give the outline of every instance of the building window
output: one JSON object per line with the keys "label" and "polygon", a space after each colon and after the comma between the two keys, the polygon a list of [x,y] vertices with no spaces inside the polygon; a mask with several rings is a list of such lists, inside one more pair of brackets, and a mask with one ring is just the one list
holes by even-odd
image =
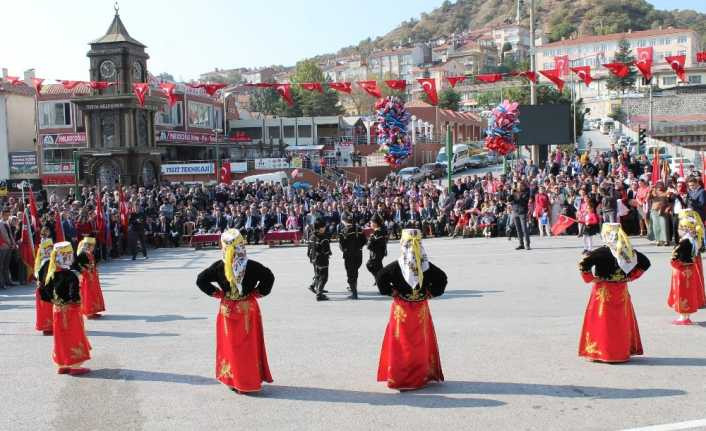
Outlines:
{"label": "building window", "polygon": [[190,127],[195,127],[209,129],[213,128],[214,122],[214,110],[212,105],[196,102],[188,102],[188,122]]}
{"label": "building window", "polygon": [[286,138],[294,138],[295,136],[294,130],[294,126],[283,126],[283,137]]}
{"label": "building window", "polygon": [[665,45],[669,45],[672,44],[671,38],[665,38]]}
{"label": "building window", "polygon": [[70,102],[40,102],[39,106],[40,116],[40,126],[43,128],[63,128],[72,126],[71,115],[71,106]]}
{"label": "building window", "polygon": [[686,53],[686,50],[679,50],[677,53],[677,55],[686,55],[687,51]]}
{"label": "building window", "polygon": [[657,43],[657,40],[655,39],[650,39],[649,42],[649,46],[650,46],[654,47]]}
{"label": "building window", "polygon": [[642,39],[638,41],[638,45],[639,47],[643,47],[647,46],[647,41],[643,39]]}
{"label": "building window", "polygon": [[280,128],[276,126],[274,127],[268,127],[268,134],[270,138],[275,139],[279,139],[280,137]]}
{"label": "building window", "polygon": [[161,125],[176,126],[180,126],[183,124],[182,119],[182,102],[178,102],[171,107],[166,103],[161,106],[159,111],[157,111],[156,116],[156,124]]}
{"label": "building window", "polygon": [[307,125],[299,125],[298,128],[298,137],[303,138],[311,138],[311,126]]}
{"label": "building window", "polygon": [[677,40],[677,43],[680,44],[686,44],[687,42],[687,36],[679,36]]}
{"label": "building window", "polygon": [[676,76],[665,76],[667,77],[663,77],[662,83],[664,84],[662,85],[676,85]]}
{"label": "building window", "polygon": [[701,84],[702,82],[702,76],[700,75],[692,75],[688,76],[688,82],[691,84]]}

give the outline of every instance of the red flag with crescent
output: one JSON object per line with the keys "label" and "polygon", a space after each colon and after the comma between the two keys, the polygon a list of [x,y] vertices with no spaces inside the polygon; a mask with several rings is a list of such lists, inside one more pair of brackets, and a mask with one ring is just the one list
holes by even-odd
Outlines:
{"label": "red flag with crescent", "polygon": [[502,80],[502,75],[498,73],[493,73],[495,74],[480,74],[475,76],[476,79],[482,82],[487,83],[493,83]]}
{"label": "red flag with crescent", "polygon": [[529,71],[524,71],[520,72],[512,72],[511,75],[514,76],[520,76],[525,78],[529,81],[536,83],[537,83],[537,75],[535,72]]}
{"label": "red flag with crescent", "polygon": [[706,62],[706,51],[701,51],[703,52],[697,52],[696,55],[696,61],[700,63],[705,62]]}
{"label": "red flag with crescent", "polygon": [[455,88],[455,85],[459,83],[464,81],[466,78],[466,76],[450,76],[452,77],[447,77],[447,81],[448,81],[452,88]]}
{"label": "red flag with crescent", "polygon": [[82,81],[66,80],[56,80],[61,83],[64,88],[64,89],[71,90],[75,88],[77,86],[82,83]]}
{"label": "red flag with crescent", "polygon": [[160,83],[159,88],[163,91],[167,98],[168,104],[171,108],[177,101],[175,92],[176,84],[172,83]]}
{"label": "red flag with crescent", "polygon": [[369,80],[367,81],[358,81],[359,86],[367,93],[372,96],[377,98],[381,98],[381,92],[377,85],[377,82],[374,80]]}
{"label": "red flag with crescent", "polygon": [[565,77],[569,75],[569,58],[568,54],[563,56],[555,56],[554,58],[555,66],[554,70],[558,71],[558,77]]}
{"label": "red flag with crescent", "polygon": [[147,94],[149,90],[149,84],[145,83],[134,83],[132,84],[133,88],[133,91],[138,100],[140,106],[144,106],[144,101]]}
{"label": "red flag with crescent", "polygon": [[291,91],[291,84],[275,84],[275,89],[277,92],[287,104],[290,107],[294,105],[294,102]]}
{"label": "red flag with crescent", "polygon": [[647,81],[651,80],[652,76],[652,72],[651,70],[653,62],[653,47],[646,47],[642,48],[636,48],[637,58],[634,64],[641,74]]}
{"label": "red flag with crescent", "polygon": [[421,78],[416,80],[421,84],[424,91],[427,95],[430,103],[435,106],[438,104],[438,97],[436,87],[436,81],[432,78]]}
{"label": "red flag with crescent", "polygon": [[386,80],[385,82],[387,86],[391,89],[401,91],[405,91],[406,89],[406,81],[404,80]]}
{"label": "red flag with crescent", "polygon": [[333,90],[349,94],[352,92],[351,82],[331,82],[327,84],[327,85]]}
{"label": "red flag with crescent", "polygon": [[541,74],[551,81],[557,88],[559,92],[563,92],[564,82],[559,76],[559,72],[554,69],[550,70],[543,70],[539,72]]}
{"label": "red flag with crescent", "polygon": [[115,82],[99,81],[90,81],[86,84],[92,89],[97,90],[104,90],[111,86],[116,84]]}
{"label": "red flag with crescent", "polygon": [[299,86],[304,89],[310,91],[316,91],[320,93],[323,93],[323,88],[321,83],[315,82],[306,82],[304,83],[299,83]]}
{"label": "red flag with crescent", "polygon": [[230,184],[231,182],[231,164],[230,160],[224,160],[221,167],[220,174],[220,181],[221,183]]}
{"label": "red flag with crescent", "polygon": [[602,65],[607,68],[614,75],[620,78],[623,78],[629,75],[630,71],[629,66],[624,63],[614,62],[616,63],[607,63]]}
{"label": "red flag with crescent", "polygon": [[211,84],[206,84],[202,85],[202,87],[206,92],[209,96],[212,96],[218,91],[227,86],[223,83],[209,83]]}
{"label": "red flag with crescent", "polygon": [[588,87],[592,81],[592,77],[590,71],[590,66],[580,66],[578,67],[573,67],[572,66],[571,71],[575,73],[585,84]]}
{"label": "red flag with crescent", "polygon": [[685,72],[685,65],[686,55],[678,55],[676,56],[669,56],[665,57],[665,61],[669,63],[671,67],[682,82],[687,82],[687,78]]}
{"label": "red flag with crescent", "polygon": [[32,83],[37,95],[39,95],[43,86],[43,83],[44,79],[38,78],[32,78]]}

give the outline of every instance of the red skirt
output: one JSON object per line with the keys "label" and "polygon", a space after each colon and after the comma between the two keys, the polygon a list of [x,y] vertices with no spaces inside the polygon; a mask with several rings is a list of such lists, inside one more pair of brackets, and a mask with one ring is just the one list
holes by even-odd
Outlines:
{"label": "red skirt", "polygon": [[703,308],[706,304],[706,293],[704,285],[704,273],[703,269],[702,258],[700,254],[695,257],[695,265],[697,272],[697,283],[698,281],[697,290],[697,308]]}
{"label": "red skirt", "polygon": [[35,292],[36,314],[36,320],[35,329],[39,331],[52,331],[53,327],[52,319],[53,309],[53,304],[42,300],[40,294],[38,287]]}
{"label": "red skirt", "polygon": [[273,383],[267,360],[260,309],[255,296],[251,295],[245,299],[238,301],[226,299],[221,300],[220,309],[217,320],[216,378],[224,384],[241,392],[255,392],[260,390],[262,382]]}
{"label": "red skirt", "polygon": [[97,271],[90,271],[86,270],[81,272],[80,283],[81,311],[84,315],[89,316],[105,311],[105,306],[99,279]]}
{"label": "red skirt", "polygon": [[637,321],[631,301],[626,282],[613,282],[597,281],[593,283],[593,287],[586,311],[579,346],[579,355],[592,360],[607,362],[627,362],[632,355],[642,355],[643,351]]}
{"label": "red skirt", "polygon": [[699,292],[703,286],[699,284],[699,276],[697,264],[685,264],[679,261],[671,261],[672,271],[671,286],[667,304],[678,313],[687,314],[691,314],[697,311],[700,303]]}
{"label": "red skirt", "polygon": [[91,346],[85,334],[83,315],[81,313],[80,304],[70,304],[66,305],[54,305],[53,310],[53,321],[54,345],[53,360],[60,367],[67,367],[80,364],[90,358],[90,352]]}
{"label": "red skirt", "polygon": [[429,381],[444,381],[434,327],[427,301],[410,302],[395,296],[391,308],[390,317],[386,330],[382,346],[377,377],[377,381],[386,381],[389,388],[404,390],[423,388]]}

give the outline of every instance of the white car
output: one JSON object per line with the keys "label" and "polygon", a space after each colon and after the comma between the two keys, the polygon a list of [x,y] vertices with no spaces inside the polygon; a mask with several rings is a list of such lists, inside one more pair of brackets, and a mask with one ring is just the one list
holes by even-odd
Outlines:
{"label": "white car", "polygon": [[406,167],[408,168],[404,168],[399,171],[398,175],[403,181],[407,181],[412,179],[414,176],[420,172],[420,168],[416,167]]}

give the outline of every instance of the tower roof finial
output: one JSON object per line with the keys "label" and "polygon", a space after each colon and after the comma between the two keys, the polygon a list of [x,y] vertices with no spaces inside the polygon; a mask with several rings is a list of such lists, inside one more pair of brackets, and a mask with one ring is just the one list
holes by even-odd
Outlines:
{"label": "tower roof finial", "polygon": [[119,5],[117,0],[114,2],[114,6],[115,14],[118,15],[119,13]]}

